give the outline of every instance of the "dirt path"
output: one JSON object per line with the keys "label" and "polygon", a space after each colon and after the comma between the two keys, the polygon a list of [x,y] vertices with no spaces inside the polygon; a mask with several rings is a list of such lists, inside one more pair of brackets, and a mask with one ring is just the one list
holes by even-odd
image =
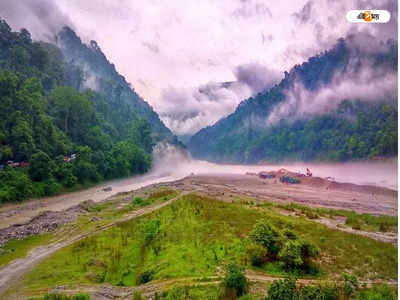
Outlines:
{"label": "dirt path", "polygon": [[338,219],[320,218],[319,219],[311,220],[322,224],[323,224],[330,228],[358,235],[361,235],[369,238],[387,243],[390,243],[396,246],[398,241],[398,237],[397,233],[391,232],[383,233],[385,232],[371,232],[359,230],[356,230],[350,227],[346,226],[343,225],[345,221],[338,221]]}
{"label": "dirt path", "polygon": [[[128,300],[132,299],[132,295],[136,292],[140,292],[144,296],[149,298],[154,297],[155,293],[161,294],[160,293],[173,286],[192,286],[217,285],[221,283],[223,274],[220,276],[210,276],[205,279],[204,277],[200,278],[194,277],[167,279],[154,281],[135,287],[119,287],[106,284],[84,285],[78,285],[60,286],[51,290],[51,292],[56,292],[70,294],[75,294],[81,292],[90,294],[92,300],[106,300],[111,299]],[[251,283],[264,283],[282,279],[284,277],[276,277],[263,274],[248,270],[246,273],[247,280]],[[315,279],[298,279],[296,283],[300,286],[313,285],[330,282],[334,283],[334,281]],[[361,287],[364,283],[368,288],[375,284],[382,283],[379,279],[375,281],[360,281],[359,284]],[[394,286],[399,285],[395,279],[390,281],[385,281],[385,283]]]}
{"label": "dirt path", "polygon": [[[347,218],[337,216],[333,218],[321,217],[314,219],[307,219],[312,222],[316,222],[324,225],[332,229],[333,229],[350,233],[367,237],[375,240],[393,244],[393,245],[397,246],[398,236],[396,232],[370,232],[361,230],[357,230],[350,227],[345,224]],[[296,216],[296,212],[291,212],[284,210],[279,211],[282,215],[289,216]]]}
{"label": "dirt path", "polygon": [[22,275],[33,268],[36,264],[56,251],[65,247],[88,236],[107,229],[119,223],[140,217],[162,208],[170,204],[186,194],[182,192],[182,194],[163,203],[135,211],[109,224],[99,227],[92,231],[72,237],[64,241],[58,241],[48,245],[35,248],[25,257],[14,261],[0,269],[0,296],[9,288],[11,284],[16,282]]}

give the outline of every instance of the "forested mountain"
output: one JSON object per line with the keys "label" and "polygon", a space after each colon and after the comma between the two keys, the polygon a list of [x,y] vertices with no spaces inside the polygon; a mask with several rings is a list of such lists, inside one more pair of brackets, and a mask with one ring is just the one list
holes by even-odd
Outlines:
{"label": "forested mountain", "polygon": [[24,29],[19,32],[13,32],[4,19],[0,21],[0,202],[19,200],[28,197],[50,195],[75,186],[106,179],[142,173],[150,169],[152,148],[159,140],[176,142],[176,138],[171,133],[162,123],[153,109],[133,91],[125,80],[108,61],[95,42],[88,46],[84,45],[71,29],[65,28],[58,37],[58,45],[32,41],[30,33]]}
{"label": "forested mountain", "polygon": [[[154,140],[163,140],[176,141],[172,133],[161,121],[159,117],[148,103],[143,100],[134,90],[121,74],[117,72],[114,65],[109,62],[95,41],[90,41],[90,45],[84,44],[74,31],[68,27],[64,27],[57,37],[57,44],[60,48],[69,64],[77,68],[76,72],[71,73],[70,83],[76,90],[85,90],[89,88],[99,93],[110,103],[122,108],[127,108],[128,113],[130,108],[133,108],[137,114],[147,120],[153,129],[152,133]],[[125,112],[125,109],[120,110]]]}
{"label": "forested mountain", "polygon": [[363,159],[379,156],[397,156],[397,41],[389,40],[384,42],[360,45],[360,37],[341,38],[331,50],[312,57],[301,65],[297,65],[287,72],[283,80],[269,90],[241,102],[234,113],[214,124],[201,130],[192,137],[188,145],[193,156],[219,162],[253,163],[261,161],[303,160],[327,160],[342,161],[352,159]]}

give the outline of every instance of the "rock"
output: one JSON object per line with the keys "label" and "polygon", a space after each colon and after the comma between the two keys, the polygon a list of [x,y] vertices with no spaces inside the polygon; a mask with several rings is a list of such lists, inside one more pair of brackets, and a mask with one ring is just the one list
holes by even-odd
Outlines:
{"label": "rock", "polygon": [[109,186],[104,188],[103,189],[104,192],[108,192],[112,191],[112,188],[113,187]]}

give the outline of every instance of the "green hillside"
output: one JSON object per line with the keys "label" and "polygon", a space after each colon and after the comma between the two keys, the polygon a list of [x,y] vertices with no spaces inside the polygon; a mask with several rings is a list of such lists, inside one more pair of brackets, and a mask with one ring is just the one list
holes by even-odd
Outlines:
{"label": "green hillside", "polygon": [[[107,179],[143,173],[150,169],[152,148],[157,141],[177,142],[172,134],[162,123],[153,109],[135,93],[124,79],[107,60],[94,41],[90,46],[83,45],[73,31],[66,28],[61,32],[57,42],[65,45],[61,48],[52,44],[33,41],[28,31],[23,29],[19,32],[13,32],[4,19],[0,24],[0,202],[14,201],[32,197],[51,195],[70,189]],[[94,90],[89,88],[87,66],[92,68],[101,88]]]}
{"label": "green hillside", "polygon": [[[213,125],[202,129],[191,138],[188,145],[193,156],[219,162],[254,163],[260,161],[304,160],[322,160],[341,161],[355,159],[365,159],[377,156],[397,156],[397,105],[394,85],[392,95],[381,94],[375,99],[367,101],[361,98],[345,99],[332,111],[321,110],[317,113],[303,114],[296,115],[295,104],[289,108],[294,110],[291,114],[274,122],[269,119],[275,109],[285,109],[290,92],[295,97],[302,97],[299,93],[306,91],[312,96],[325,88],[329,88],[335,91],[335,86],[329,86],[335,78],[342,77],[351,78],[359,75],[363,66],[368,66],[372,69],[378,69],[384,74],[397,74],[397,42],[390,40],[383,44],[377,53],[364,53],[354,45],[351,39],[340,39],[334,48],[311,58],[306,62],[292,68],[290,72],[285,72],[285,78],[269,90],[243,101],[232,114]],[[305,99],[311,103],[306,109],[319,110],[310,105],[319,105],[311,99]],[[353,89],[359,88],[357,84],[353,83]]]}

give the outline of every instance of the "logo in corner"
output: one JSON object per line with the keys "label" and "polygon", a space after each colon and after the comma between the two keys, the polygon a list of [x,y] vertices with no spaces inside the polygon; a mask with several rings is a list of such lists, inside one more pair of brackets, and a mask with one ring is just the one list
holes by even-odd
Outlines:
{"label": "logo in corner", "polygon": [[379,14],[377,13],[375,14],[371,12],[373,11],[366,11],[364,13],[360,13],[358,16],[358,19],[363,19],[367,22],[371,22],[374,18],[374,20],[379,20]]}
{"label": "logo in corner", "polygon": [[390,19],[390,13],[386,10],[349,10],[346,16],[348,21],[354,23],[385,23],[389,21]]}

